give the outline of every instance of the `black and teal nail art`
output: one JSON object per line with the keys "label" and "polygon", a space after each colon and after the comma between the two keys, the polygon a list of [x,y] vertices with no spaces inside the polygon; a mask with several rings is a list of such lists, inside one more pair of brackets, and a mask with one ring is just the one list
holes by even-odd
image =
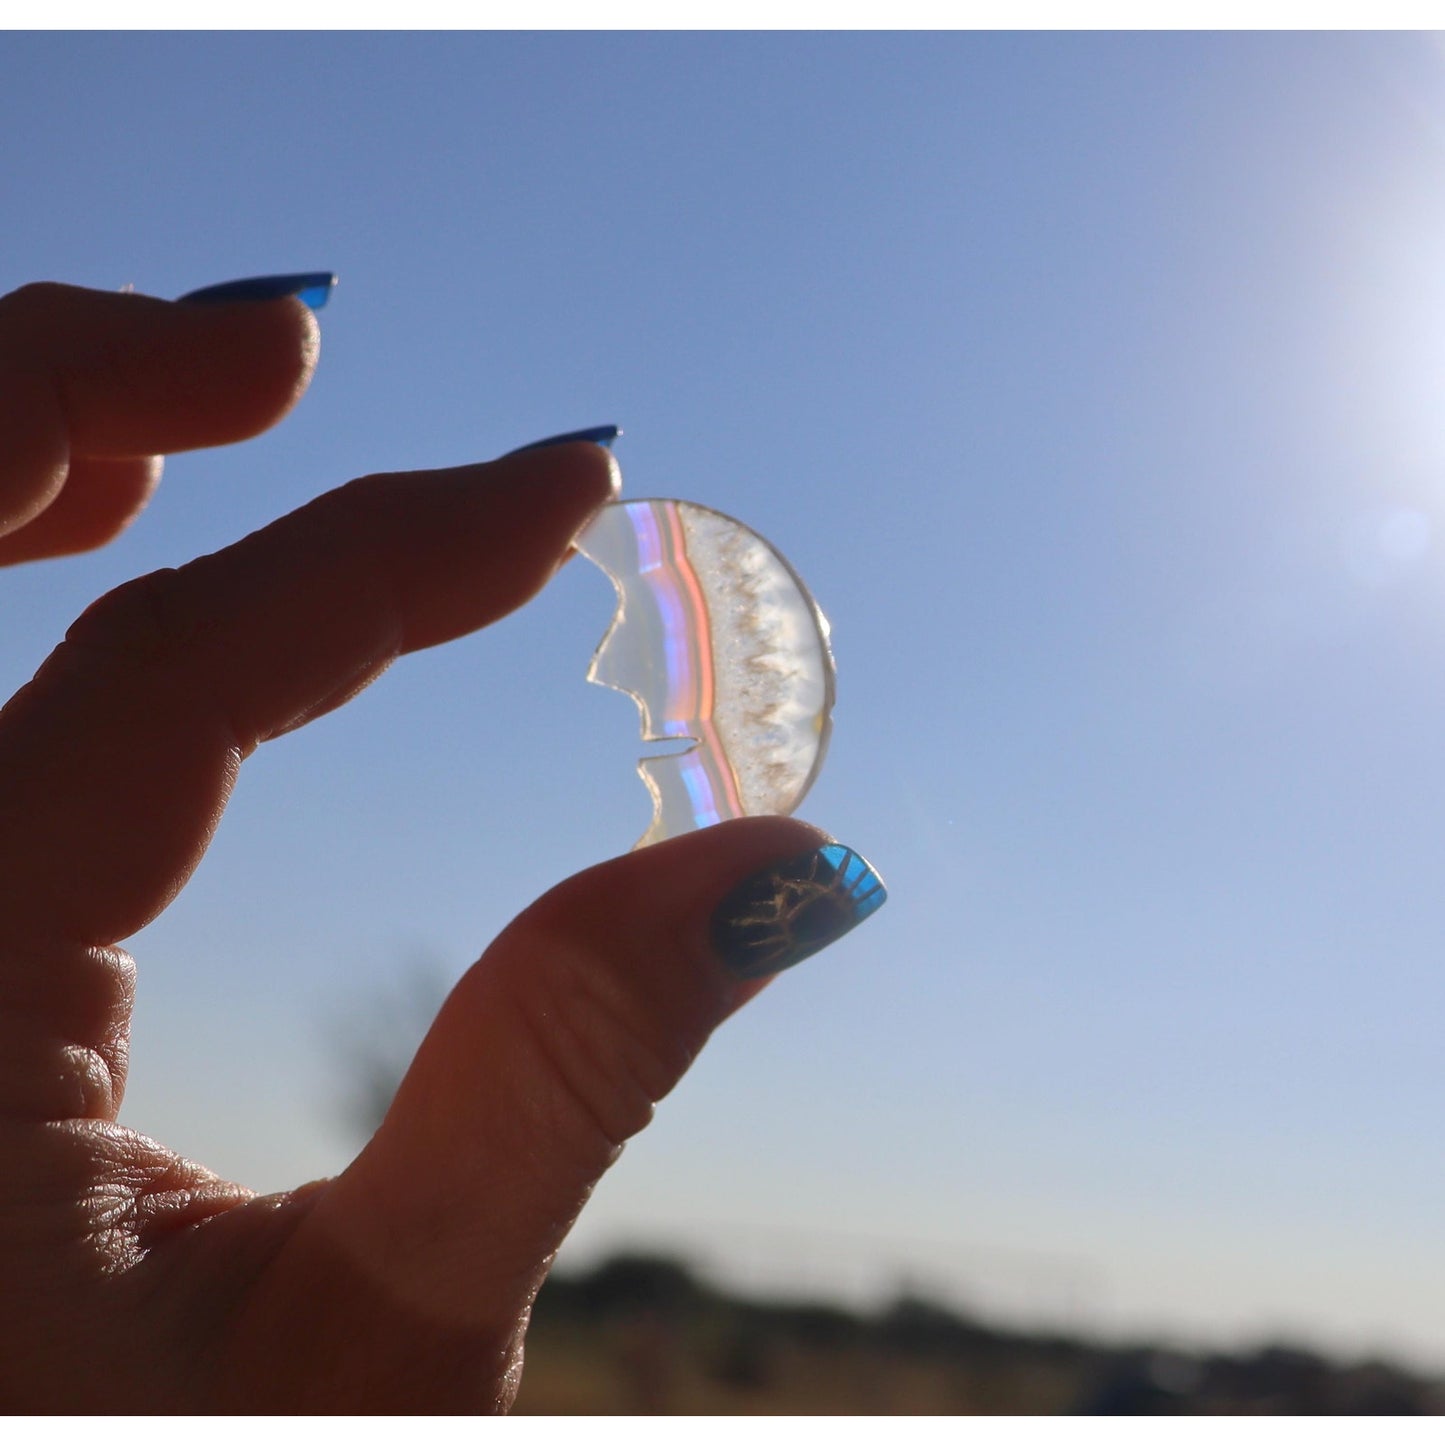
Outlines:
{"label": "black and teal nail art", "polygon": [[770,867],[744,880],[725,898],[714,913],[711,928],[713,944],[728,967],[742,978],[763,978],[798,963],[837,940],[881,907],[888,897],[881,878],[861,855],[840,844],[830,844]]}

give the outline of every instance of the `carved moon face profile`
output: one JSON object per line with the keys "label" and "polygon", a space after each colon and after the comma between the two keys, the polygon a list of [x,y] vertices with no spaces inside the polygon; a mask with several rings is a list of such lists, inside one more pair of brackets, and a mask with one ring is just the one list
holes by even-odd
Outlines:
{"label": "carved moon face profile", "polygon": [[827,622],[802,580],[776,549],[745,525],[707,507],[675,499],[615,502],[603,508],[575,542],[576,549],[609,574],[618,594],[617,612],[588,669],[589,681],[632,695],[640,710],[643,742],[691,740],[691,748],[640,759],[638,770],[654,801],[654,816],[638,847],[726,819],[750,815],[793,812],[821,770],[830,734],[836,681]]}

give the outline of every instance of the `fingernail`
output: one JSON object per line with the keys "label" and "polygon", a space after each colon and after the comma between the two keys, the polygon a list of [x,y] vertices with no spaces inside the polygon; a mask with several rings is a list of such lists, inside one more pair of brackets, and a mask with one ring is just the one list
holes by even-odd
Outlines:
{"label": "fingernail", "polygon": [[239,301],[262,301],[294,296],[316,311],[326,304],[337,281],[334,273],[322,272],[292,273],[240,279],[205,287],[185,294],[177,299],[187,302],[215,303]]}
{"label": "fingernail", "polygon": [[735,887],[718,906],[711,921],[711,939],[720,957],[735,975],[747,979],[766,977],[791,967],[839,939],[882,906],[888,894],[880,877],[860,854],[835,842],[759,871]]}
{"label": "fingernail", "polygon": [[575,442],[589,442],[610,448],[613,441],[622,434],[616,425],[604,425],[569,432],[548,437],[515,449],[505,455],[512,456],[541,448]]}

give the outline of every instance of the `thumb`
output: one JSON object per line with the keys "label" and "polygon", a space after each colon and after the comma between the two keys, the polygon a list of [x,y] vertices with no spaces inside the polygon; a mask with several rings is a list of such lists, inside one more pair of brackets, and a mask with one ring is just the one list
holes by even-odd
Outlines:
{"label": "thumb", "polygon": [[455,1331],[500,1331],[524,1315],[557,1249],[591,1190],[626,1140],[649,1122],[654,1104],[674,1087],[719,1022],[762,988],[764,979],[826,946],[873,912],[886,898],[882,882],[860,856],[795,819],[767,817],[725,823],[632,853],[572,877],[519,916],[456,987],[427,1037],[381,1129],[348,1171],[331,1184],[308,1222],[369,1278],[367,1296],[388,1298],[406,1317]]}
{"label": "thumb", "polygon": [[362,1243],[370,1230],[414,1244],[396,1287],[424,1291],[432,1304],[467,1312],[484,1284],[489,1295],[527,1300],[595,1183],[630,1137],[649,1123],[654,1105],[676,1085],[719,1022],[761,988],[760,981],[829,944],[883,902],[882,883],[861,858],[799,821],[765,817],[706,830],[626,855],[571,878],[517,917],[455,989],[421,1049],[381,1130],[334,1191],[334,1207],[345,1208]]}

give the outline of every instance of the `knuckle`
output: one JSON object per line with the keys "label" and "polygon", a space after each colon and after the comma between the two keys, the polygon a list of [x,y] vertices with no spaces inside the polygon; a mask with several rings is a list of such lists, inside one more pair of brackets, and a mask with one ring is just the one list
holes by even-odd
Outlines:
{"label": "knuckle", "polygon": [[27,283],[0,297],[0,313],[6,320],[25,321],[38,321],[51,317],[74,288],[56,282],[42,281]]}
{"label": "knuckle", "polygon": [[194,613],[181,604],[182,578],[178,570],[169,567],[129,581],[110,591],[88,607],[66,633],[66,643],[90,653],[136,662],[163,656],[195,630],[198,621]]}
{"label": "knuckle", "polygon": [[320,494],[240,544],[244,547],[258,538],[284,537],[293,550],[315,547],[333,551],[366,535],[378,517],[395,508],[398,495],[397,475],[378,473],[359,477]]}
{"label": "knuckle", "polygon": [[53,1118],[112,1118],[118,1108],[124,1085],[130,1012],[134,997],[135,967],[130,955],[117,948],[68,947],[58,954],[53,946],[36,955],[10,945],[0,959],[0,974],[5,981],[7,1008],[0,1022],[0,1055],[29,1065],[21,1071],[32,1114]]}
{"label": "knuckle", "polygon": [[318,495],[298,510],[295,516],[318,515],[329,519],[333,511],[346,515],[360,507],[364,510],[367,504],[392,496],[396,491],[400,474],[378,472],[361,475]]}
{"label": "knuckle", "polygon": [[32,1112],[37,1116],[53,1119],[112,1119],[118,1110],[121,1096],[121,1079],[112,1061],[99,1049],[87,1045],[56,1041],[43,1051],[31,1076],[34,1092]]}
{"label": "knuckle", "polygon": [[28,948],[9,942],[0,953],[0,977],[4,986],[7,1012],[13,1017],[34,1015],[45,1018],[51,1026],[71,1037],[107,1041],[124,1031],[134,999],[136,970],[131,955],[118,947],[49,944],[41,948]]}
{"label": "knuckle", "polygon": [[15,346],[35,347],[48,362],[47,370],[62,402],[74,387],[79,369],[107,380],[114,376],[123,382],[130,374],[135,360],[120,343],[120,333],[88,323],[105,314],[110,303],[122,301],[120,293],[106,293],[51,281],[32,282],[0,297],[0,329]]}
{"label": "knuckle", "polygon": [[552,1083],[551,1104],[588,1135],[609,1157],[651,1121],[657,1101],[667,1094],[692,1062],[693,1052],[637,999],[601,956],[570,941],[555,941],[549,950],[547,967],[531,977],[519,1008],[540,1059],[542,1076]]}

